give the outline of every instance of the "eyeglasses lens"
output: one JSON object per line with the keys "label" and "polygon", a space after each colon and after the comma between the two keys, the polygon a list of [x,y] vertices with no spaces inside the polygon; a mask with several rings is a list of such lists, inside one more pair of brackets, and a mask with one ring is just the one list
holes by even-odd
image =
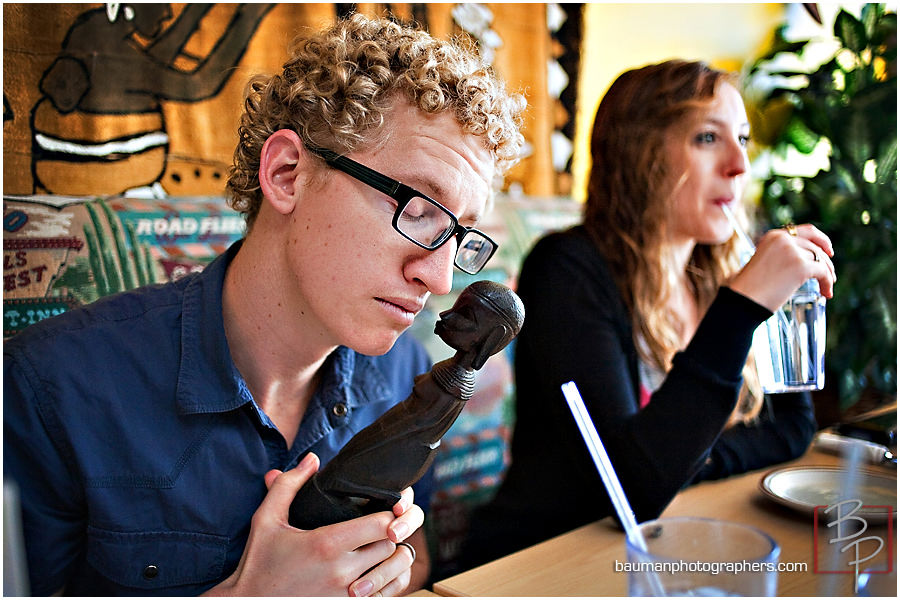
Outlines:
{"label": "eyeglasses lens", "polygon": [[416,196],[410,200],[397,220],[397,227],[403,234],[428,248],[433,248],[441,244],[451,234],[455,227],[452,217],[439,207],[424,198]]}
{"label": "eyeglasses lens", "polygon": [[491,256],[494,250],[494,244],[478,233],[474,231],[470,231],[464,236],[457,253],[455,262],[458,267],[467,272],[474,274],[481,270]]}

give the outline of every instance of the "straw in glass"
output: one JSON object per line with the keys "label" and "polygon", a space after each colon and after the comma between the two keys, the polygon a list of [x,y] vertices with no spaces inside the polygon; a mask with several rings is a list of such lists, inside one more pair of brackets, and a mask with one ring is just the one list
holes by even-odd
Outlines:
{"label": "straw in glass", "polygon": [[746,232],[742,229],[735,216],[727,204],[722,204],[721,209],[727,218],[744,246],[745,251],[749,254],[753,254],[756,249],[755,245]]}
{"label": "straw in glass", "polygon": [[[727,204],[722,204],[721,208],[743,245],[745,251],[749,256],[756,252],[756,247],[746,232],[742,229],[735,216]],[[779,307],[775,312],[778,316],[780,321],[786,332],[792,332],[791,327],[784,312]]]}
{"label": "straw in glass", "polygon": [[[626,532],[626,535],[636,547],[644,553],[648,552],[647,544],[637,523],[633,512],[603,444],[588,412],[576,384],[571,381],[561,386],[563,393],[605,486],[618,516]],[[665,596],[665,592],[655,572],[650,571],[646,572],[653,596]]]}

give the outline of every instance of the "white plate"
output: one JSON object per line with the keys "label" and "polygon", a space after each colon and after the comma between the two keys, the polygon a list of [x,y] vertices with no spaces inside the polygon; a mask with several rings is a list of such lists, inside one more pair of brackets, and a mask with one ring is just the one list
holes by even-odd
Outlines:
{"label": "white plate", "polygon": [[[785,467],[766,473],[761,480],[759,486],[762,492],[773,501],[794,509],[812,514],[817,506],[829,506],[841,499],[840,488],[845,477],[844,471],[838,467],[817,466],[805,467]],[[886,508],[866,508],[892,506],[892,516],[896,517],[897,477],[861,469],[857,475],[857,491],[854,498],[862,501],[863,505],[856,514],[871,520],[884,520],[888,514]]]}

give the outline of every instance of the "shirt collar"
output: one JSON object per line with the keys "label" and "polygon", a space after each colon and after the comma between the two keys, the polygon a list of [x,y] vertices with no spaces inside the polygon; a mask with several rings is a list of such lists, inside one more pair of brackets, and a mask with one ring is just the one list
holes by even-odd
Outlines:
{"label": "shirt collar", "polygon": [[[256,407],[246,383],[233,362],[224,329],[222,298],[225,276],[228,266],[241,247],[242,241],[237,241],[186,285],[182,305],[182,356],[179,369],[176,400],[181,414],[228,412],[249,403]],[[389,386],[372,357],[361,355],[346,347],[340,345],[328,359],[323,370],[323,378],[313,397],[311,409],[319,408],[326,414],[332,413],[335,404],[342,403],[350,410],[365,404],[382,401],[390,396]]]}
{"label": "shirt collar", "polygon": [[235,409],[251,400],[251,395],[232,360],[224,328],[222,298],[226,269],[242,245],[242,240],[236,242],[198,274],[186,285],[182,303],[182,331],[181,346],[182,354],[178,376],[176,401],[183,414],[223,412]]}

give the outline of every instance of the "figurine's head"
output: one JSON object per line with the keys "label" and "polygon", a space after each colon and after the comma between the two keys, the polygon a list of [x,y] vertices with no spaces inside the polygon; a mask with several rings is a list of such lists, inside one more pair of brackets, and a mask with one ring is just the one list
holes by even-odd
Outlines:
{"label": "figurine's head", "polygon": [[480,369],[489,357],[503,349],[519,332],[524,321],[524,307],[520,299],[512,290],[500,284],[488,281],[478,281],[465,288],[451,309],[441,313],[440,318],[435,327],[435,332],[446,344],[470,357],[472,369]]}

